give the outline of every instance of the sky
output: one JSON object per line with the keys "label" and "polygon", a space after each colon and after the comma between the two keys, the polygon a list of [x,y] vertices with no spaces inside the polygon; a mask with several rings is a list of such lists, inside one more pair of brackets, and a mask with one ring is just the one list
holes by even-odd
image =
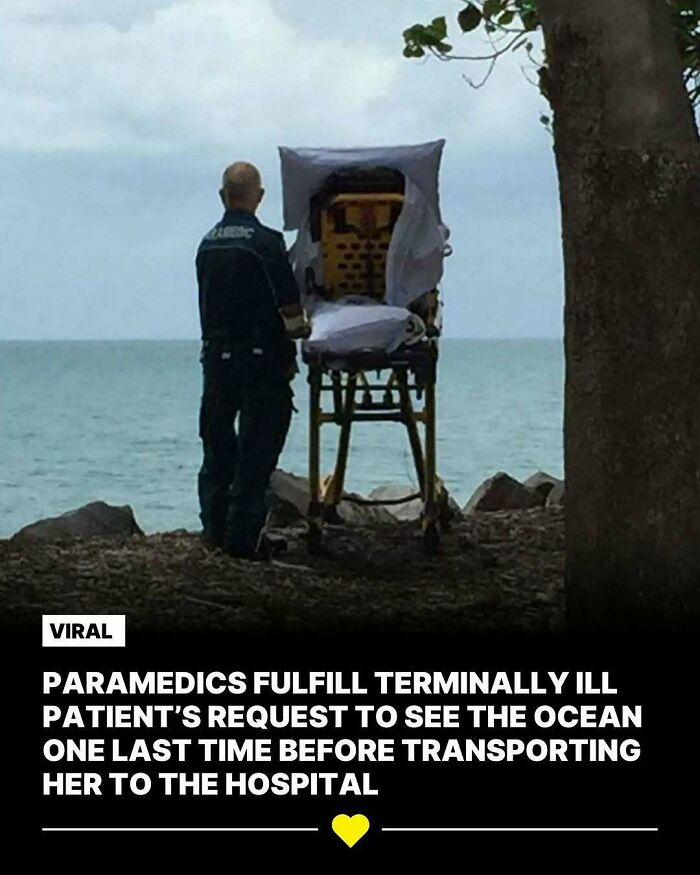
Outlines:
{"label": "sky", "polygon": [[[195,0],[1,0],[0,23],[0,339],[194,338],[199,333],[193,258],[199,239],[222,215],[217,193],[222,168],[236,159],[251,160],[261,168],[267,193],[259,218],[276,228],[281,226],[281,197],[277,146],[347,146],[402,144],[446,138],[441,180],[441,206],[455,253],[446,261],[443,285],[445,335],[455,337],[561,337],[563,285],[558,197],[551,136],[538,120],[547,107],[514,54],[502,57],[484,88],[473,89],[464,77],[480,78],[485,66],[468,62],[408,61],[402,57],[402,29],[445,13],[452,25],[462,4],[453,0]],[[482,54],[488,47],[481,32],[455,38],[455,49],[466,54]]]}

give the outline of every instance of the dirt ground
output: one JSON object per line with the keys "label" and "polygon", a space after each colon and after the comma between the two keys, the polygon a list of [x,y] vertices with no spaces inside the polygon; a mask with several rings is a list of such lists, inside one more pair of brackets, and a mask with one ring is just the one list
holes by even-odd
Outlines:
{"label": "dirt ground", "polygon": [[256,630],[271,629],[354,630],[388,628],[410,631],[488,631],[559,632],[563,627],[563,512],[559,509],[532,510],[473,514],[456,523],[444,537],[441,554],[431,559],[424,555],[417,523],[398,523],[366,528],[328,527],[327,534],[328,556],[309,557],[301,529],[283,530],[289,550],[273,562],[247,563],[204,548],[197,534],[180,531],[115,540],[96,538],[42,546],[0,541],[0,603],[5,622],[32,621],[39,613],[128,613],[130,626],[145,629],[179,628]]}

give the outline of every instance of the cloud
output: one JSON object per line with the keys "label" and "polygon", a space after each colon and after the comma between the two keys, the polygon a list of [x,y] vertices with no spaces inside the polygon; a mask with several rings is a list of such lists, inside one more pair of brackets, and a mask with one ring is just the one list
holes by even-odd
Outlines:
{"label": "cloud", "polygon": [[[484,71],[469,64],[407,61],[401,57],[403,27],[461,7],[461,0],[358,0],[349,3],[303,0],[0,0],[0,150],[0,259],[3,265],[0,323],[1,337],[187,337],[198,332],[191,254],[202,234],[220,215],[216,190],[221,169],[234,158],[251,158],[262,168],[267,193],[261,216],[266,223],[280,224],[280,183],[275,145],[344,145],[405,143],[447,137],[441,184],[443,214],[451,227],[455,254],[447,261],[444,288],[446,332],[479,337],[558,333],[562,298],[558,212],[551,140],[536,120],[544,106],[535,88],[524,81],[516,56],[504,56],[485,88],[473,91],[461,77]],[[454,41],[460,53],[483,54],[483,34]],[[51,247],[37,257],[36,229],[45,225],[51,215]]]}
{"label": "cloud", "polygon": [[63,20],[60,16],[11,18],[0,36],[3,74],[0,108],[4,121],[0,141],[4,147],[33,150],[134,148],[165,149],[203,143],[229,143],[239,136],[260,141],[278,138],[283,126],[315,137],[331,124],[338,137],[347,136],[366,122],[366,112],[392,88],[400,60],[388,58],[369,45],[361,49],[330,38],[308,44],[276,14],[269,0],[190,0],[155,9],[149,17],[135,19],[125,31],[106,21]]}
{"label": "cloud", "polygon": [[114,22],[129,22],[136,18],[149,15],[153,10],[170,5],[171,0],[111,0],[3,0],[2,9],[6,20],[82,22],[89,20],[104,20]]}
{"label": "cloud", "polygon": [[[400,32],[405,23],[437,13],[434,4],[385,2],[376,33],[372,30],[372,5],[363,0],[341,14],[343,5],[297,2],[292,19],[285,4],[271,0],[190,0],[108,3],[95,0],[4,0],[5,25],[0,32],[0,112],[3,118],[0,148],[33,151],[74,150],[169,151],[204,145],[298,143],[399,142],[450,134],[471,145],[525,134],[536,117],[536,96],[507,57],[484,92],[470,91],[456,66],[433,63],[430,70],[401,58]],[[331,25],[320,32],[307,23],[319,18]]]}

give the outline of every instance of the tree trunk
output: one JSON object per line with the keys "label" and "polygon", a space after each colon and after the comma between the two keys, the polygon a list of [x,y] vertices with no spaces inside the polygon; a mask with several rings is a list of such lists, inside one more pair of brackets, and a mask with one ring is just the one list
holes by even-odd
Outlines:
{"label": "tree trunk", "polygon": [[668,9],[665,0],[539,0],[549,68],[556,158],[560,185],[566,289],[565,322],[566,365],[565,422],[567,609],[570,628],[700,628],[700,147],[692,109],[684,88]]}

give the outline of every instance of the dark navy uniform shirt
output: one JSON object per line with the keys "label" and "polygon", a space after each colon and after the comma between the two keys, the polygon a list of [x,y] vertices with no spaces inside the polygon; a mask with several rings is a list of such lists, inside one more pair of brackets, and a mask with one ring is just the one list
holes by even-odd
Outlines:
{"label": "dark navy uniform shirt", "polygon": [[294,344],[287,340],[279,308],[300,302],[300,292],[289,263],[283,234],[263,225],[252,212],[231,208],[203,239],[197,252],[196,261],[202,341],[227,344],[246,343],[272,351],[277,350],[285,356],[293,355]]}

